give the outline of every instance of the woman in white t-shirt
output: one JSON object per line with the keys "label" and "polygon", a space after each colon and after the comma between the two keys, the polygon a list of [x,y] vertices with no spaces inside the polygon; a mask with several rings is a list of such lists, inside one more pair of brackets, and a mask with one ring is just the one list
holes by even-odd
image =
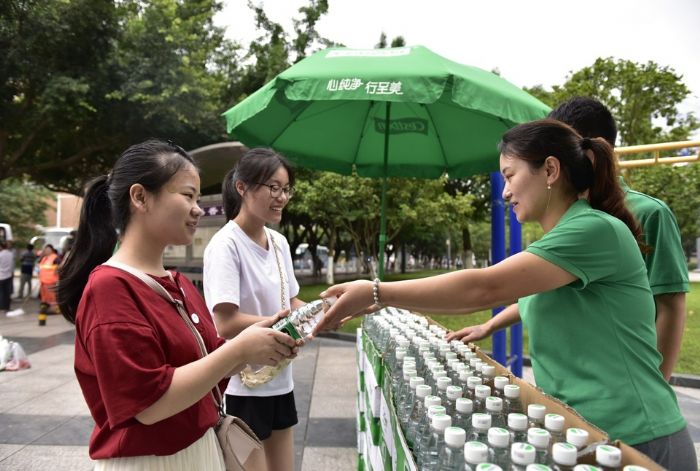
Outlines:
{"label": "woman in white t-shirt", "polygon": [[[289,162],[275,151],[265,148],[258,148],[248,151],[225,177],[222,187],[222,194],[227,224],[215,234],[204,252],[204,292],[207,305],[213,315],[220,336],[230,339],[247,327],[259,321],[261,316],[272,316],[282,309],[296,309],[306,304],[297,298],[299,287],[294,275],[289,244],[283,235],[264,226],[279,223],[284,209],[293,194],[294,174]],[[293,393],[292,369],[290,364],[267,383],[251,388],[245,385],[239,377],[232,377],[226,391],[227,413],[243,418],[263,442],[268,470],[293,470],[294,458],[292,426],[298,422]],[[265,469],[265,464],[261,463],[254,469]]]}

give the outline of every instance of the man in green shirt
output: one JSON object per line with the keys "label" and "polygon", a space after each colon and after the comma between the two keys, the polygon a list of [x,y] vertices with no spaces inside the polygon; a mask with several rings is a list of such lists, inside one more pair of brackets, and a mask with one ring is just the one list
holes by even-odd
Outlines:
{"label": "man in green shirt", "polygon": [[[681,243],[680,231],[675,216],[667,205],[662,201],[645,194],[632,190],[622,181],[626,203],[642,226],[645,244],[651,249],[648,253],[643,254],[650,286],[654,297],[656,313],[657,347],[662,356],[661,371],[665,378],[669,380],[680,351],[686,315],[685,293],[689,292],[689,283],[687,265]],[[573,127],[584,137],[602,137],[614,147],[617,136],[617,129],[615,121],[611,113],[603,104],[593,98],[577,97],[564,102],[551,112],[549,117],[563,122]]]}

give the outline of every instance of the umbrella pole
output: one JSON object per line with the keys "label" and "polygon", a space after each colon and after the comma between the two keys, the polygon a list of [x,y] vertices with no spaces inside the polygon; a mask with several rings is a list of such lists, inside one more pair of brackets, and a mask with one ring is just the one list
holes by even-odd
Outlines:
{"label": "umbrella pole", "polygon": [[390,114],[391,102],[387,100],[386,105],[384,147],[383,176],[382,183],[381,206],[380,233],[379,238],[379,279],[384,281],[385,267],[385,256],[386,234],[386,198],[387,184],[388,162],[388,157],[390,126]]}

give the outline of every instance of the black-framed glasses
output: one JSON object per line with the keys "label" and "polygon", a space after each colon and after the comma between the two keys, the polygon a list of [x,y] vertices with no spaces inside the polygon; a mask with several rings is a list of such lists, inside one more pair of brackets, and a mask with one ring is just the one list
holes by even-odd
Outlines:
{"label": "black-framed glasses", "polygon": [[290,199],[293,197],[295,191],[294,187],[290,186],[284,186],[284,187],[275,184],[257,183],[259,185],[265,186],[269,188],[271,197],[276,198],[280,197],[283,192],[287,198]]}

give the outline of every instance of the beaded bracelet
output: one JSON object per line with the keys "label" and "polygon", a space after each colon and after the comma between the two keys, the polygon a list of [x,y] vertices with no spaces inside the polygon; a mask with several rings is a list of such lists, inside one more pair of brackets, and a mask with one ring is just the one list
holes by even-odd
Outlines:
{"label": "beaded bracelet", "polygon": [[382,308],[382,304],[380,303],[379,296],[379,285],[380,281],[378,277],[373,280],[373,289],[372,287],[373,293],[373,298],[374,304]]}

